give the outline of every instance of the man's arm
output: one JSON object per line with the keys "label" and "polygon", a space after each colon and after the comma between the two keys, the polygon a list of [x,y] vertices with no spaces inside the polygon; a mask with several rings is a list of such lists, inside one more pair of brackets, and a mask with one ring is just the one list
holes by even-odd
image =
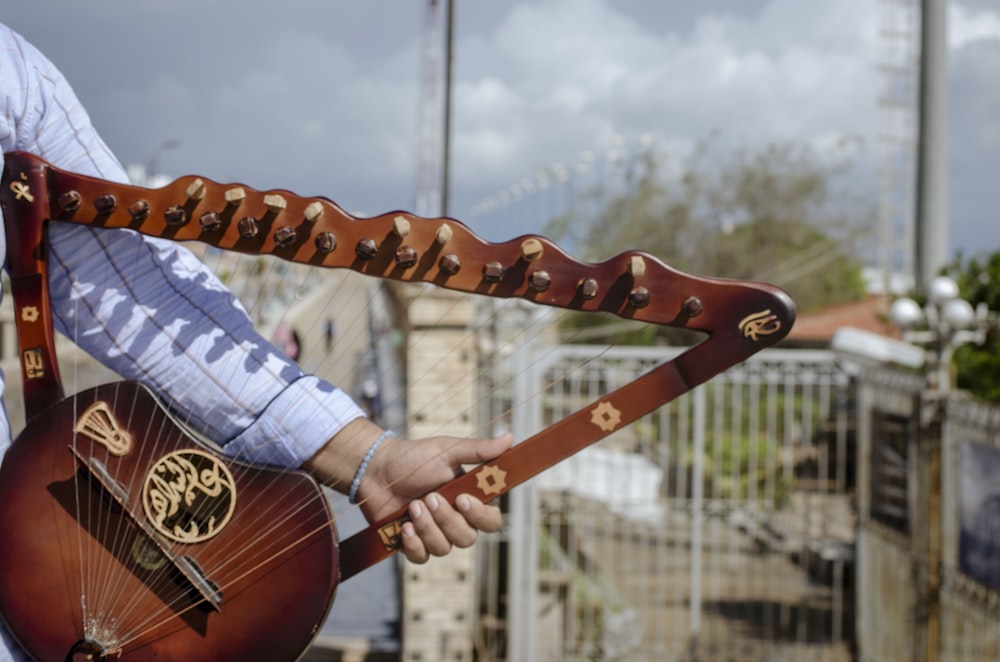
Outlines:
{"label": "man's arm", "polygon": [[[223,445],[226,452],[246,460],[290,467],[304,464],[322,481],[346,492],[380,429],[362,417],[363,413],[347,395],[321,379],[308,375],[257,333],[242,306],[204,265],[180,245],[125,230],[105,230],[55,223],[50,231],[50,289],[55,317],[60,330],[121,376],[148,384],[195,428]],[[499,525],[499,510],[472,497],[460,497],[457,510],[429,492],[451,479],[462,464],[482,461],[497,455],[511,443],[509,437],[483,442],[437,437],[417,442],[388,439],[373,456],[358,489],[362,507],[368,519],[378,519],[409,505],[414,524],[404,529],[404,551],[414,562],[474,541],[476,529],[495,530]],[[0,50],[5,55],[0,77],[7,92],[3,148],[34,152],[61,168],[120,182],[126,174],[99,135],[73,91],[57,68],[20,36],[0,24]]]}
{"label": "man's arm", "polygon": [[495,458],[511,446],[512,437],[508,434],[491,439],[463,439],[441,436],[417,440],[405,440],[390,436],[382,437],[384,430],[367,419],[356,419],[341,430],[302,467],[322,482],[341,492],[348,493],[361,463],[375,442],[379,442],[357,486],[357,500],[369,522],[375,522],[407,506],[411,520],[402,526],[403,554],[412,562],[423,563],[431,556],[440,556],[449,552],[453,546],[468,547],[474,543],[479,531],[492,532],[500,528],[502,514],[497,506],[484,503],[473,495],[459,494],[454,507],[433,490],[459,475],[463,465],[478,464]]}

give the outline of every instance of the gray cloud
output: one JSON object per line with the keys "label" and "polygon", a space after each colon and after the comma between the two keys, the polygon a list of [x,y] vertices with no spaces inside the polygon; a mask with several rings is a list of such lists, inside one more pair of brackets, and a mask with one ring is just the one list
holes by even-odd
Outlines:
{"label": "gray cloud", "polygon": [[[584,152],[603,152],[646,136],[677,151],[717,131],[728,145],[742,145],[790,139],[828,144],[843,135],[863,139],[864,175],[874,195],[878,162],[879,1],[805,3],[795,0],[713,1],[668,4],[653,0],[525,0],[505,3],[458,2],[456,13],[453,215],[467,218],[477,202],[557,162],[573,166]],[[372,212],[415,207],[423,18],[422,3],[411,0],[372,0],[362,3],[289,0],[277,6],[272,2],[87,3],[54,0],[13,5],[2,19],[34,42],[66,72],[111,146],[124,161],[145,162],[164,139],[180,138],[183,146],[161,154],[164,170],[332,197],[349,209]],[[998,170],[998,92],[993,80],[1000,64],[1000,35],[990,29],[1000,14],[987,0],[967,0],[954,6],[951,72],[952,246],[969,252],[1000,249],[997,191],[991,176]]]}

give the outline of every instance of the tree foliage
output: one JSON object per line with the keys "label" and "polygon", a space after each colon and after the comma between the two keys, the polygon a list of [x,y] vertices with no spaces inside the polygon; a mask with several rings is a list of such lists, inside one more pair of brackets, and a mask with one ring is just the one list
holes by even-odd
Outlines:
{"label": "tree foliage", "polygon": [[[1000,330],[994,313],[993,321],[983,345],[966,345],[956,350],[955,361],[958,387],[969,391],[978,397],[995,402],[1000,402]],[[959,287],[960,295],[974,305],[985,304],[990,311],[1000,311],[1000,250],[982,258],[972,258],[964,262],[959,256],[950,270],[954,274]]]}
{"label": "tree foliage", "polygon": [[639,153],[617,173],[605,172],[603,181],[582,192],[572,209],[549,224],[547,233],[577,246],[588,259],[600,261],[628,249],[640,248],[689,273],[768,282],[788,289],[801,313],[836,303],[857,300],[865,294],[860,263],[855,257],[855,247],[871,226],[874,206],[860,197],[847,195],[840,180],[851,164],[840,154],[820,154],[814,149],[800,144],[778,144],[721,157],[705,145],[678,160],[650,151]]}

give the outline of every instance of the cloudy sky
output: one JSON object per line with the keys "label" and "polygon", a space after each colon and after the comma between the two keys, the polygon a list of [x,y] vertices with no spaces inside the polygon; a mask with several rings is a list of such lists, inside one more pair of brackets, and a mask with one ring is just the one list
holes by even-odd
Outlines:
{"label": "cloudy sky", "polygon": [[[452,215],[475,224],[482,202],[554,164],[568,164],[645,140],[678,151],[714,134],[734,148],[795,139],[821,145],[846,137],[859,140],[861,158],[874,173],[880,162],[881,0],[702,0],[696,3],[653,0],[456,1]],[[109,144],[124,162],[146,163],[157,154],[162,171],[330,197],[349,210],[373,214],[400,208],[415,210],[425,2],[418,0],[239,0],[99,1],[35,0],[8,4],[2,19],[46,52],[71,80]],[[949,19],[951,253],[1000,250],[1000,11],[995,0],[953,1]],[[493,225],[476,228],[494,240],[514,236]],[[160,152],[158,146],[175,139],[181,145]],[[878,184],[869,176],[873,196]]]}

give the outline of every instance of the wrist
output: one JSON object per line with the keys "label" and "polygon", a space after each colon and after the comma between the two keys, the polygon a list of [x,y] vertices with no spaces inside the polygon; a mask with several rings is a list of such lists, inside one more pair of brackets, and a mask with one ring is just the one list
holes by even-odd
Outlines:
{"label": "wrist", "polygon": [[348,492],[349,502],[353,505],[357,504],[359,500],[359,491],[361,484],[364,479],[372,460],[379,449],[387,440],[396,437],[396,433],[388,429],[381,432],[372,443],[361,461],[354,475]]}
{"label": "wrist", "polygon": [[[302,468],[310,473],[322,483],[341,493],[348,494],[356,472],[372,444],[383,432],[382,428],[365,418],[357,418],[346,425],[325,443],[322,448],[303,464]],[[370,465],[367,473],[371,473]]]}

